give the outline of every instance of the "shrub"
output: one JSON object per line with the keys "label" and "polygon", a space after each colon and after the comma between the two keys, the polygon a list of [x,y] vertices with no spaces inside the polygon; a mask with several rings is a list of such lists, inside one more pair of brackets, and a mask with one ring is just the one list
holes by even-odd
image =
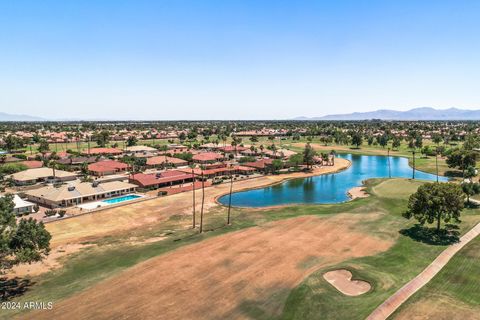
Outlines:
{"label": "shrub", "polygon": [[45,216],[50,217],[50,216],[54,216],[57,212],[57,211],[53,209],[50,209],[45,211]]}

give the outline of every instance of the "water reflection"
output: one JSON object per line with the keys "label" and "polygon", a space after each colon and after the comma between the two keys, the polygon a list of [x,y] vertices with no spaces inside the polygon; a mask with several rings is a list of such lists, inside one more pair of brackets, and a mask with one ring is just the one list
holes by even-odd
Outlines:
{"label": "water reflection", "polygon": [[[389,176],[388,157],[384,156],[368,156],[347,154],[338,156],[349,160],[353,163],[348,169],[339,173],[290,180],[280,184],[260,189],[239,192],[232,195],[232,205],[236,206],[253,207],[259,207],[286,204],[303,203],[336,203],[348,200],[347,191],[353,187],[361,185],[364,180],[371,178],[386,178]],[[390,157],[390,172],[392,177],[412,178],[412,169],[408,164],[408,159],[399,157]],[[436,176],[425,172],[417,171],[415,175],[417,179],[426,180],[436,180]],[[228,196],[220,198],[220,202],[224,204],[228,204]],[[447,181],[446,177],[440,177],[438,181]]]}

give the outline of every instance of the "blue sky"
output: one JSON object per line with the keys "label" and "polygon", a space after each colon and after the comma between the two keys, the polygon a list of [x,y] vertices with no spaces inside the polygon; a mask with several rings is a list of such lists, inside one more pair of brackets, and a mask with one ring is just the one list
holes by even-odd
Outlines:
{"label": "blue sky", "polygon": [[405,1],[228,1],[132,1],[38,1],[2,0],[0,7],[0,112],[21,113],[52,118],[181,119],[278,119],[390,108],[404,110],[419,106],[480,108],[480,91],[478,87],[480,75],[480,1]]}

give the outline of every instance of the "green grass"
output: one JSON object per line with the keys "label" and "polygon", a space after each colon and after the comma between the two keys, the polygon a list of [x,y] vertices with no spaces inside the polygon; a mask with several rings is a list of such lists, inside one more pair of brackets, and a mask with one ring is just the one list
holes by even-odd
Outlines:
{"label": "green grass", "polygon": [[[432,280],[409,299],[391,318],[395,318],[402,311],[408,308],[413,308],[417,304],[431,305],[434,301],[442,301],[449,309],[454,310],[460,306],[464,308],[468,306],[480,313],[480,237],[477,237],[458,252],[449,262]],[[433,314],[436,310],[431,310]]]}
{"label": "green grass", "polygon": [[[445,247],[425,244],[399,234],[399,230],[412,225],[412,222],[405,222],[401,215],[406,206],[406,195],[416,190],[420,183],[394,179],[386,181],[378,185],[374,182],[369,185],[369,190],[377,195],[371,198],[377,208],[384,210],[389,213],[384,218],[363,226],[375,234],[381,234],[385,237],[397,237],[396,243],[389,250],[378,255],[345,261],[337,265],[320,269],[311,275],[299,286],[291,292],[284,309],[281,319],[364,319],[380,304],[401,287],[424,269]],[[341,294],[321,277],[325,272],[338,268],[345,268],[351,270],[355,278],[364,279],[372,284],[372,290],[362,296],[350,297]],[[467,232],[480,218],[480,210],[466,210],[464,218],[464,222],[461,226],[461,233]]]}
{"label": "green grass", "polygon": [[[300,205],[267,210],[233,209],[233,226],[225,227],[225,208],[221,207],[213,208],[206,221],[206,233],[201,235],[191,230],[180,227],[188,222],[190,218],[176,216],[169,221],[144,229],[138,229],[119,235],[106,237],[94,243],[98,246],[86,249],[66,258],[65,267],[31,279],[34,284],[26,293],[14,301],[57,301],[66,298],[143,261],[183,246],[226,233],[262,224],[266,222],[303,215],[332,215],[340,213],[363,214],[374,212],[383,214],[379,219],[361,222],[358,228],[375,236],[396,241],[392,248],[385,252],[376,256],[350,260],[329,268],[344,267],[353,271],[354,275],[371,282],[374,288],[367,294],[354,298],[343,296],[327,283],[321,276],[326,269],[319,270],[311,275],[297,288],[290,292],[282,317],[286,319],[322,318],[337,319],[361,319],[402,285],[421,271],[427,264],[433,260],[444,247],[427,245],[413,240],[400,234],[399,230],[414,224],[400,216],[406,206],[407,196],[416,189],[422,182],[397,179],[393,180],[383,180],[378,179],[368,181],[367,190],[372,193],[371,197],[334,205]],[[461,229],[462,233],[479,219],[480,210],[467,210]],[[270,314],[265,314],[262,309],[254,303],[243,307],[250,310],[253,318],[271,318]],[[141,240],[156,236],[167,236],[165,240],[153,243],[133,244],[127,240],[133,237]],[[5,319],[12,317],[13,312],[2,312],[0,318]]]}

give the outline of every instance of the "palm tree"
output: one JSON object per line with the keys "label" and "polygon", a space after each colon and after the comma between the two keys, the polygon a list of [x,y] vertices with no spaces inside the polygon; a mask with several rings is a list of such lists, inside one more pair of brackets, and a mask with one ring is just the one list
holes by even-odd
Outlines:
{"label": "palm tree", "polygon": [[51,160],[50,159],[49,164],[53,171],[53,177],[55,180],[56,176],[56,172],[55,170],[56,168],[56,164],[57,164],[55,160]]}
{"label": "palm tree", "polygon": [[203,220],[204,202],[205,197],[204,184],[204,179],[203,168],[202,171],[201,177],[202,187],[202,198],[201,207],[200,224],[200,233],[204,232],[203,231]]}
{"label": "palm tree", "polygon": [[412,175],[412,179],[415,179],[415,150],[412,151],[413,161],[413,165],[412,170],[413,168]]}
{"label": "palm tree", "polygon": [[229,199],[229,203],[227,217],[227,225],[230,225],[231,223],[231,214],[230,216],[231,208],[231,200],[232,196],[233,180],[233,175],[231,172],[230,177],[230,186]]}
{"label": "palm tree", "polygon": [[192,191],[193,197],[192,195],[193,209],[192,226],[193,230],[196,226],[196,220],[195,222],[196,217],[195,206],[196,208],[195,197],[195,176],[193,166],[192,169],[192,177],[193,181],[192,186]]}

